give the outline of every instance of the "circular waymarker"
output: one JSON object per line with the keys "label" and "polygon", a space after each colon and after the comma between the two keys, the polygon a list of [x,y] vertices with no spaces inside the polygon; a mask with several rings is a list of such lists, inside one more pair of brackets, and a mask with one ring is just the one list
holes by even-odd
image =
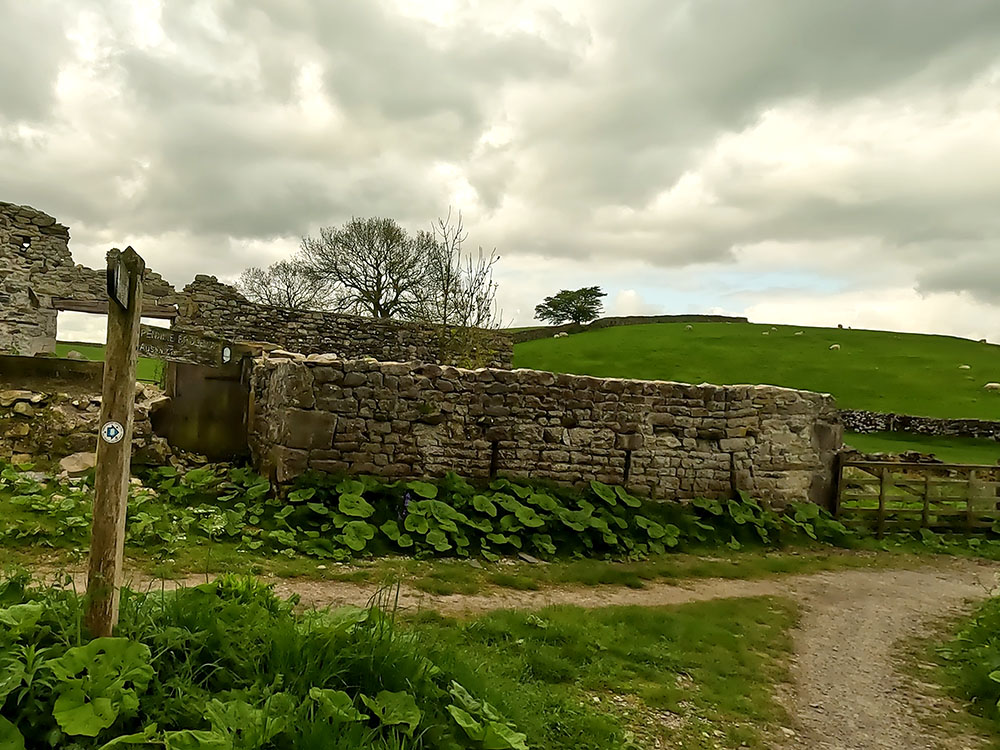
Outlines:
{"label": "circular waymarker", "polygon": [[102,438],[106,443],[113,444],[120,442],[124,438],[125,431],[122,425],[118,422],[114,421],[110,421],[103,425],[100,432]]}
{"label": "circular waymarker", "polygon": [[232,356],[232,352],[230,347],[226,346],[222,349],[222,360],[223,364],[228,364],[231,360]]}

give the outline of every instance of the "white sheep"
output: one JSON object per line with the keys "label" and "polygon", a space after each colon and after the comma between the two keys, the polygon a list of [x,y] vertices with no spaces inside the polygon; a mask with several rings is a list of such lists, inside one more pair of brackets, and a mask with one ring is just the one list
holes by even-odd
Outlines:
{"label": "white sheep", "polygon": [[689,324],[685,326],[685,330],[688,331],[689,331],[693,330],[693,326]]}
{"label": "white sheep", "polygon": [[994,382],[990,382],[985,385],[983,389],[990,391],[1000,391],[1000,383]]}
{"label": "white sheep", "polygon": [[831,350],[840,350],[841,348],[840,344],[833,344],[828,348]]}
{"label": "white sheep", "polygon": [[804,332],[802,331],[798,331],[793,335],[797,336],[801,336],[804,335]]}
{"label": "white sheep", "polygon": [[761,335],[768,336],[770,332],[768,331],[763,331]]}
{"label": "white sheep", "polygon": [[958,369],[963,370],[971,370],[971,366],[966,364],[961,364]]}

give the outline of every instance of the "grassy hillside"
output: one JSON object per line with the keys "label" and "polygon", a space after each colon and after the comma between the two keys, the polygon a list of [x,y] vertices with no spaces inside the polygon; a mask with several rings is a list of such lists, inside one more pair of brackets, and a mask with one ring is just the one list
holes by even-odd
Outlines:
{"label": "grassy hillside", "polygon": [[[56,347],[56,355],[63,358],[71,351],[77,351],[90,361],[104,361],[104,344],[93,344],[77,342],[57,342]],[[156,383],[160,381],[164,364],[161,360],[140,357],[137,366],[137,380]]]}
{"label": "grassy hillside", "polygon": [[[1000,347],[949,337],[858,330],[806,328],[729,323],[695,323],[689,331],[684,324],[659,324],[617,327],[552,339],[543,339],[515,345],[514,366],[599,376],[718,383],[763,383],[833,393],[841,407],[939,417],[970,417],[1000,420],[1000,393],[983,391],[984,383],[1000,380]],[[838,352],[828,349],[834,343],[842,345]],[[971,370],[958,369],[966,363]]]}

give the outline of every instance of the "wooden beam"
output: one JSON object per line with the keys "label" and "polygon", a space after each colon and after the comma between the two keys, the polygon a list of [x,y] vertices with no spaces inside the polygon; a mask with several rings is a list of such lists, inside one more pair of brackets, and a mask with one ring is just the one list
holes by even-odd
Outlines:
{"label": "wooden beam", "polygon": [[[61,311],[69,311],[99,314],[108,314],[108,301],[77,300],[58,298],[52,298],[52,304],[55,309]],[[175,306],[158,304],[144,301],[142,307],[141,317],[175,320],[179,314]]]}

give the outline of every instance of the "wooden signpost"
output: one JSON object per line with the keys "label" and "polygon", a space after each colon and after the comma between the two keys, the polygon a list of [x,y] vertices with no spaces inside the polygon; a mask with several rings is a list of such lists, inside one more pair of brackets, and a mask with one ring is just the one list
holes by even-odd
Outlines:
{"label": "wooden signpost", "polygon": [[97,637],[110,636],[117,623],[122,572],[126,512],[130,472],[136,379],[137,349],[142,308],[144,260],[129,246],[124,252],[114,249],[108,253],[107,285],[109,298],[107,335],[100,424],[96,460],[95,490],[88,572],[85,622],[91,634]]}
{"label": "wooden signpost", "polygon": [[172,329],[141,325],[138,343],[138,351],[140,355],[152,358],[184,363],[217,367],[229,363],[232,357],[233,345],[217,338]]}

